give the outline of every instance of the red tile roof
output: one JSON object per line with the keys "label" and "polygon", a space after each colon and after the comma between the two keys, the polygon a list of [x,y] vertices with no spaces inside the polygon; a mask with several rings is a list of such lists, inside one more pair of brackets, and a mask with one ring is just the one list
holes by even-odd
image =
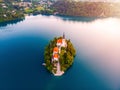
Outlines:
{"label": "red tile roof", "polygon": [[57,42],[58,43],[62,43],[62,39],[58,39]]}
{"label": "red tile roof", "polygon": [[53,52],[58,52],[59,50],[58,46],[57,48],[56,46],[53,50]]}
{"label": "red tile roof", "polygon": [[54,54],[53,58],[54,56],[54,58],[58,58],[58,54]]}

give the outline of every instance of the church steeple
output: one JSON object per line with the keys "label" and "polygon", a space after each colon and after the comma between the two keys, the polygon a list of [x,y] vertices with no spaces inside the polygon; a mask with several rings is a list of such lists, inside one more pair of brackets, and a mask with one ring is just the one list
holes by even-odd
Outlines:
{"label": "church steeple", "polygon": [[65,33],[63,33],[63,39],[65,39]]}

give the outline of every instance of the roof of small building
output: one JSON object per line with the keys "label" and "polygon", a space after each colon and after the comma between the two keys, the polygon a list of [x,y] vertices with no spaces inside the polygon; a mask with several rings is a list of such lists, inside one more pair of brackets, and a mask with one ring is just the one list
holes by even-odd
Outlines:
{"label": "roof of small building", "polygon": [[59,50],[58,46],[57,48],[56,46],[53,50],[53,52],[58,52]]}
{"label": "roof of small building", "polygon": [[58,54],[54,54],[53,58],[54,56],[54,58],[58,58]]}
{"label": "roof of small building", "polygon": [[62,43],[62,39],[58,39],[57,42],[58,43]]}

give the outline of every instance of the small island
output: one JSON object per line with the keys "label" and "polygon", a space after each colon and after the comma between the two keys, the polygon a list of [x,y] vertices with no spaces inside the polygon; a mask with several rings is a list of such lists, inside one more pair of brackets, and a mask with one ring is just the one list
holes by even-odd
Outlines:
{"label": "small island", "polygon": [[45,48],[44,57],[45,62],[44,64],[48,71],[54,74],[54,76],[59,76],[63,75],[65,71],[69,68],[70,68],[70,67],[73,63],[75,55],[76,55],[76,51],[72,44],[70,40],[68,40],[65,38],[65,34],[64,33],[62,37],[56,37],[52,40],[50,42]]}

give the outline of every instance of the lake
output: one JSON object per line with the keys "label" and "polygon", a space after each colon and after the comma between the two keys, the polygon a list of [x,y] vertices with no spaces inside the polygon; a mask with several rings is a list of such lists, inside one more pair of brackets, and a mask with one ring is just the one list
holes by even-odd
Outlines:
{"label": "lake", "polygon": [[[0,23],[0,80],[0,90],[56,90],[120,90],[120,19],[111,17],[109,18],[94,18],[78,17],[56,16],[52,16],[38,15],[36,16],[26,16],[24,20],[12,21],[8,23]],[[46,70],[42,64],[44,61],[44,47],[48,44],[50,40],[57,36],[62,36],[64,31],[67,39],[70,39],[76,49],[77,54],[74,60],[74,64],[72,66],[63,76],[59,77],[55,77]]]}

